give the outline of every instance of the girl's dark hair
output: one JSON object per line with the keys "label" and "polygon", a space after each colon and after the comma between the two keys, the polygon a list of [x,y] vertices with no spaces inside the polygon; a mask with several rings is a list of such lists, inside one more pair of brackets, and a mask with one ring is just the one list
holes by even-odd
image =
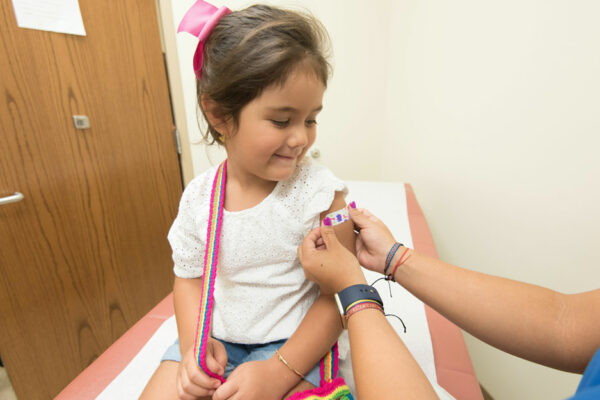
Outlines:
{"label": "girl's dark hair", "polygon": [[[274,84],[284,84],[289,75],[298,65],[305,63],[313,69],[316,76],[326,87],[331,68],[327,60],[325,48],[329,43],[326,31],[317,19],[307,14],[263,5],[255,5],[242,10],[233,12],[221,18],[204,45],[203,62],[201,73],[201,80],[197,80],[197,97],[202,113],[206,117],[201,101],[202,95],[206,96],[215,103],[219,116],[225,119],[231,118],[235,126],[238,126],[241,109],[268,87]],[[208,122],[208,130],[205,137],[211,144],[218,140],[220,133]]]}

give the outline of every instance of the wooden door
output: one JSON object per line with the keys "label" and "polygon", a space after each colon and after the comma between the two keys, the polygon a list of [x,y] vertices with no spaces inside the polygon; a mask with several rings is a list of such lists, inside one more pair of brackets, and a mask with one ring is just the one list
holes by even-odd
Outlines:
{"label": "wooden door", "polygon": [[[25,196],[22,201],[0,206],[0,353],[18,397],[22,399],[48,399],[55,395],[128,328],[171,290],[172,282],[170,251],[166,236],[177,210],[182,184],[173,134],[173,125],[154,0],[79,1],[87,35],[83,37],[18,28],[11,2],[3,0],[0,4],[0,198],[20,191]],[[71,115],[88,115],[91,127],[85,130],[75,130]]]}

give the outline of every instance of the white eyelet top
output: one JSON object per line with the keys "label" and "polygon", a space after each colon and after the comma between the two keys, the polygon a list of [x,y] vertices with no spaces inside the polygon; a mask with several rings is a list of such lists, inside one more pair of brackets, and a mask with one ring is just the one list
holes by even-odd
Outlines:
{"label": "white eyelet top", "polygon": [[[318,287],[306,279],[297,256],[297,248],[310,230],[319,225],[320,213],[329,209],[337,191],[348,193],[345,184],[326,168],[304,159],[290,178],[279,182],[269,196],[252,208],[235,212],[224,211],[214,295],[215,303],[213,311],[212,332],[214,337],[234,343],[259,344],[289,338],[298,326],[318,295]],[[191,181],[183,192],[178,214],[170,230],[168,238],[173,250],[174,274],[182,279],[202,277],[211,188],[217,167],[213,167]]]}

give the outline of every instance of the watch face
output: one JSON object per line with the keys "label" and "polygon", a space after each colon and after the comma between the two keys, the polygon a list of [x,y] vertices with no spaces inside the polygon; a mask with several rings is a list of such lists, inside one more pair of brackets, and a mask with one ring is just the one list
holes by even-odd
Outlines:
{"label": "watch face", "polygon": [[339,297],[337,293],[334,296],[338,310],[338,311],[340,315],[342,325],[345,330],[347,327],[347,321],[346,321],[344,309],[341,302]]}

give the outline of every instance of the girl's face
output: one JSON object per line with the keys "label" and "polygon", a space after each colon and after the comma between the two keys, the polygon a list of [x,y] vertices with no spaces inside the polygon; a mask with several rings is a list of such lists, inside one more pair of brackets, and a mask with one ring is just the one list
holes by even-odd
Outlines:
{"label": "girl's face", "polygon": [[237,130],[233,129],[232,123],[228,124],[226,139],[225,146],[228,154],[230,175],[247,182],[258,180],[261,183],[284,180],[290,177],[298,164],[315,140],[316,136],[316,118],[322,107],[322,101],[325,87],[312,71],[305,68],[297,68],[290,75],[283,85],[274,85],[266,89],[241,110]]}

